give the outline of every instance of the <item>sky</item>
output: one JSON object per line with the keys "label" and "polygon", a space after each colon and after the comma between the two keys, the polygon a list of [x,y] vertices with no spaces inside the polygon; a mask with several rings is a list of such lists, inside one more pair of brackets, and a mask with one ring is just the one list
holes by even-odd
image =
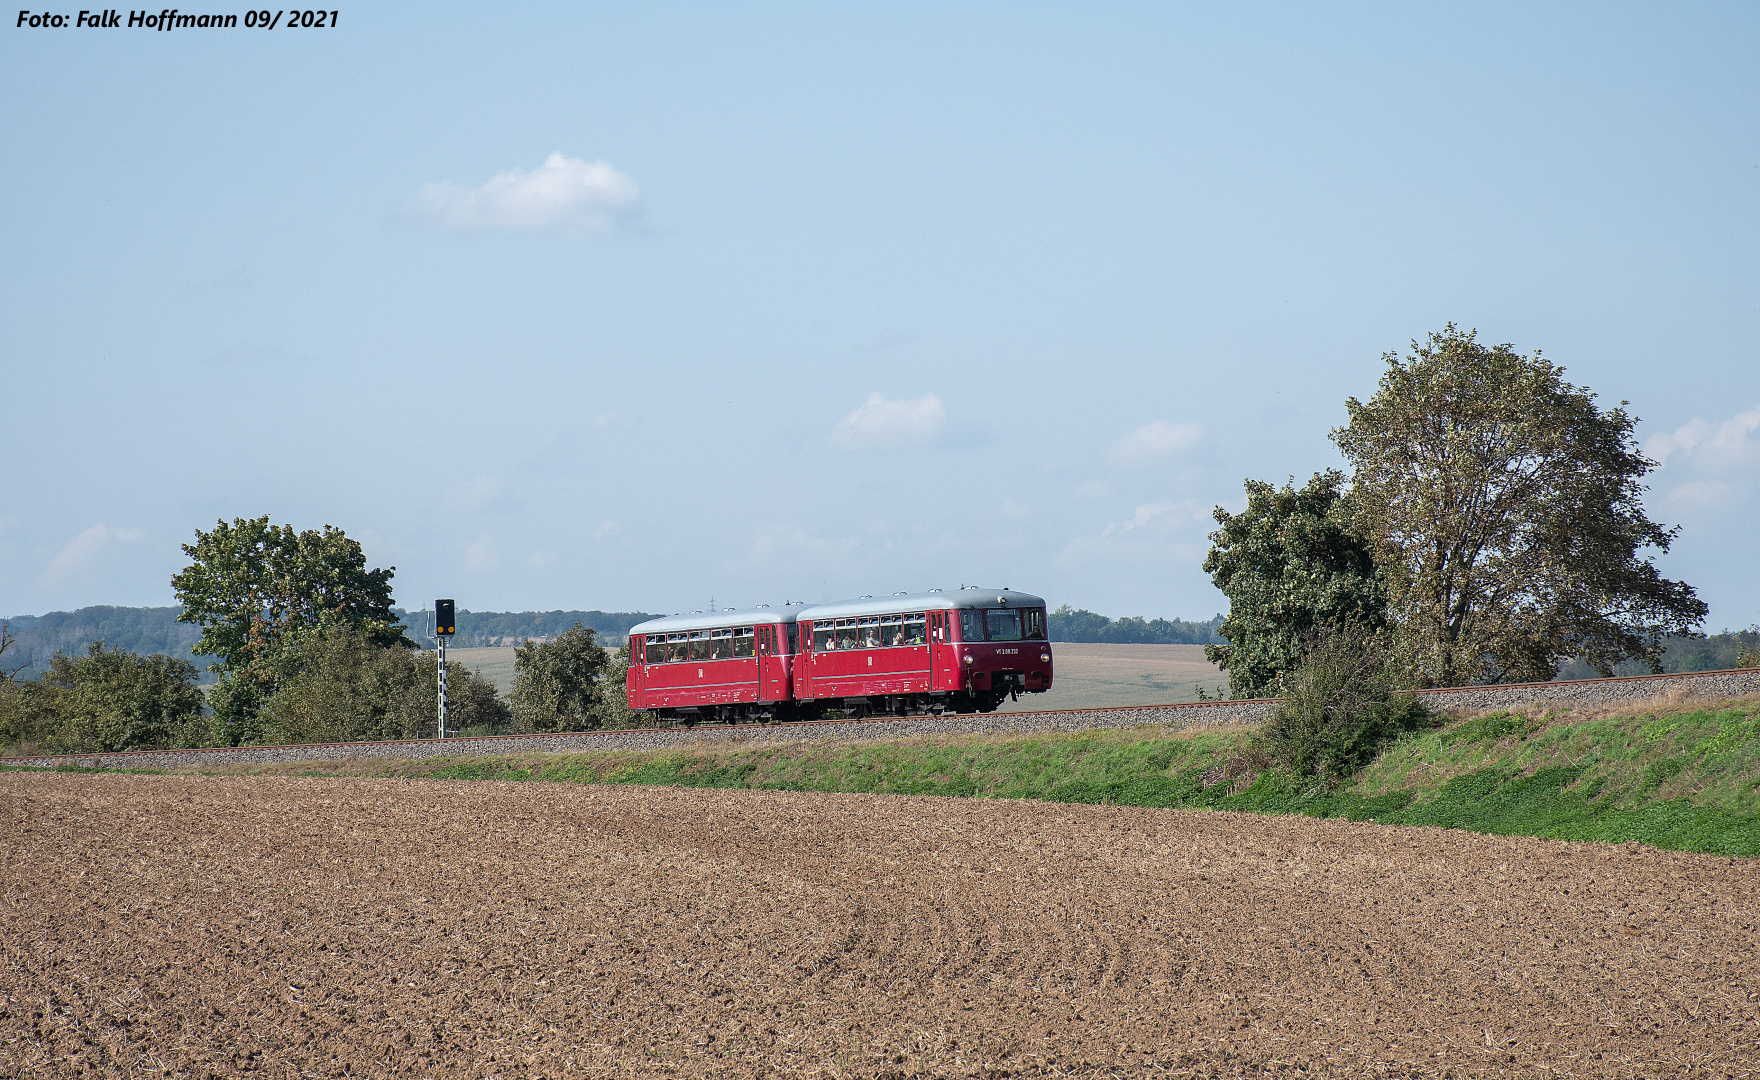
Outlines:
{"label": "sky", "polygon": [[1760,622],[1760,345],[1760,6],[1747,5],[695,4],[377,5],[338,9],[335,27],[303,27],[219,29],[0,27],[0,614],[167,603],[196,531],[243,516],[347,531],[414,610],[443,595],[472,610],[690,610],[976,584],[1012,587],[1106,614],[1204,619],[1227,606],[1201,569],[1216,506],[1240,510],[1245,478],[1283,481],[1344,464],[1327,435],[1376,390],[1384,355],[1451,323],[1548,358],[1608,406],[1628,400],[1650,457],[1649,515],[1681,532],[1658,566],[1699,590],[1713,631]]}

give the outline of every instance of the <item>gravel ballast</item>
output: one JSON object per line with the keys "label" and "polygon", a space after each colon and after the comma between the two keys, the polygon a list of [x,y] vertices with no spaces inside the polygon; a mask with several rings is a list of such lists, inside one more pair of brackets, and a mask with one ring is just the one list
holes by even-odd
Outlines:
{"label": "gravel ballast", "polygon": [[[7,759],[9,765],[145,769],[363,759],[409,760],[418,758],[661,749],[720,743],[752,744],[883,739],[929,735],[1056,732],[1158,726],[1184,730],[1263,721],[1275,706],[1275,698],[1080,710],[929,716],[897,720],[841,721],[772,725],[747,724],[536,735],[61,755]],[[1760,669],[1445,689],[1419,692],[1432,708],[1486,710],[1532,707],[1618,706],[1659,699],[1718,701],[1760,694]]]}

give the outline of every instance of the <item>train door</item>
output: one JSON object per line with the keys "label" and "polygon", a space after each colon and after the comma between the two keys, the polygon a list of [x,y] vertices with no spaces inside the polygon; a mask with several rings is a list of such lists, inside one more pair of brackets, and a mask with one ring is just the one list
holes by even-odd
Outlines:
{"label": "train door", "polygon": [[641,692],[646,669],[643,639],[639,637],[629,638],[630,660],[626,677],[627,701],[631,709],[643,707]]}
{"label": "train door", "polygon": [[759,668],[759,701],[778,701],[787,698],[787,683],[781,626],[772,624],[756,626],[756,644]]}
{"label": "train door", "polygon": [[937,692],[959,689],[958,666],[950,641],[948,611],[928,611],[929,642],[931,661],[931,690]]}

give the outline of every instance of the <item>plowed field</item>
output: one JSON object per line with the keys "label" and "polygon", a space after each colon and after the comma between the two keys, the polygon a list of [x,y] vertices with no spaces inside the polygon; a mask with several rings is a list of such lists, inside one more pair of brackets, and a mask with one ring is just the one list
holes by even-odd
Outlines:
{"label": "plowed field", "polygon": [[1760,865],[1705,856],[1296,818],[957,799],[518,784],[0,773],[0,1076],[116,1075],[824,1076],[1753,1076],[1760,1061]]}

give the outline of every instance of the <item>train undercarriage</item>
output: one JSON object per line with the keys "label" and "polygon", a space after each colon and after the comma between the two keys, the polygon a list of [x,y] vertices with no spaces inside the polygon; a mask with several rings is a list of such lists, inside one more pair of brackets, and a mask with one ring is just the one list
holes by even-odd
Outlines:
{"label": "train undercarriage", "polygon": [[993,712],[1011,696],[1019,698],[1019,686],[1007,690],[862,696],[798,701],[712,705],[650,710],[656,721],[676,723],[688,727],[704,722],[737,724],[750,722],[763,723],[842,719],[863,720]]}

